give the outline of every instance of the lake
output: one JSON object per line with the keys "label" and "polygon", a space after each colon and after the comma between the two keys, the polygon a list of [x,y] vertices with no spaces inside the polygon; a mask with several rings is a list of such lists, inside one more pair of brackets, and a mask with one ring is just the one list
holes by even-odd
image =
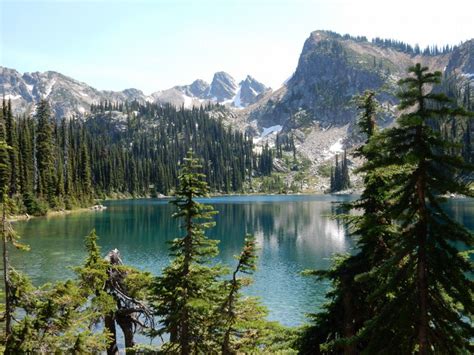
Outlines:
{"label": "lake", "polygon": [[[353,251],[354,242],[347,236],[343,225],[330,216],[338,211],[337,202],[348,201],[350,196],[309,195],[273,196],[238,196],[210,198],[201,200],[213,205],[219,213],[215,218],[217,225],[207,233],[209,237],[220,240],[220,254],[217,260],[234,268],[236,262],[233,256],[239,254],[246,232],[255,235],[259,245],[259,261],[254,283],[245,290],[247,294],[260,296],[262,301],[269,308],[269,319],[278,321],[287,326],[301,325],[306,319],[304,314],[317,311],[323,303],[328,284],[300,274],[305,269],[326,269],[330,264],[331,255]],[[165,200],[144,199],[135,200],[109,201],[104,204],[109,208],[101,212],[85,212],[47,218],[36,218],[26,222],[15,223],[15,227],[23,242],[31,246],[31,252],[12,251],[12,262],[15,267],[28,274],[36,285],[74,276],[71,267],[81,264],[85,257],[84,237],[95,227],[103,254],[114,248],[119,248],[124,263],[158,274],[170,261],[167,242],[182,235],[177,221],[170,216],[176,209]],[[470,229],[474,231],[474,199],[452,199],[445,204],[450,214]]]}

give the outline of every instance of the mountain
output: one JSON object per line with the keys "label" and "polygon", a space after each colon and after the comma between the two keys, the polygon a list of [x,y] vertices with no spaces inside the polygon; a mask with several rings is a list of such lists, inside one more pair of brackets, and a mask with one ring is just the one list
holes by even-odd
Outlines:
{"label": "mountain", "polygon": [[240,82],[240,96],[239,94],[240,105],[246,107],[256,102],[266,93],[270,92],[271,90],[263,85],[263,84],[259,82],[251,76],[247,76],[246,79]]}
{"label": "mountain", "polygon": [[[131,101],[161,103],[170,103],[178,107],[182,105],[186,107],[199,106],[208,102],[225,104],[238,108],[243,108],[255,102],[258,96],[269,90],[265,86],[249,76],[238,85],[230,75],[224,72],[215,73],[211,84],[199,79],[188,85],[178,86],[165,90],[155,92],[150,95],[146,95],[140,90],[131,88],[120,91],[114,91],[98,90],[86,84],[54,71],[27,73],[22,74],[14,69],[0,67],[0,94],[4,95],[6,99],[11,99],[13,108],[16,114],[33,112],[35,103],[44,98],[49,100],[56,117],[66,117],[77,116],[89,113],[91,104],[100,102],[105,100],[115,102]],[[239,95],[244,84],[242,100]]]}
{"label": "mountain", "polygon": [[114,101],[129,101],[136,100],[144,102],[146,97],[140,90],[134,89],[127,89],[119,92],[113,91],[100,91],[88,85],[61,74],[53,71],[28,73],[20,74],[17,70],[0,67],[0,93],[4,95],[6,99],[11,99],[13,108],[16,113],[31,113],[34,109],[34,104],[43,98],[47,98],[51,102],[54,113],[56,117],[69,117],[75,115],[81,115],[89,111],[91,103],[96,103],[107,100]]}
{"label": "mountain", "polygon": [[[289,125],[296,127],[305,123],[317,123],[326,128],[335,125],[343,125],[354,121],[356,114],[354,105],[350,105],[351,98],[367,89],[379,90],[378,99],[384,103],[386,107],[393,108],[397,101],[394,96],[397,81],[406,75],[408,67],[419,62],[433,70],[443,71],[447,74],[457,73],[469,76],[474,72],[474,40],[468,41],[452,49],[433,54],[415,50],[399,45],[400,42],[369,42],[363,37],[342,36],[328,31],[314,31],[305,42],[295,73],[283,87],[260,101],[248,111],[249,120],[257,120],[263,127],[278,124]],[[288,122],[297,115],[303,118],[303,122]]]}
{"label": "mountain", "polygon": [[315,31],[305,40],[295,73],[278,89],[273,91],[250,76],[239,82],[226,72],[216,72],[210,84],[203,80],[196,80],[190,84],[177,86],[147,95],[135,88],[121,91],[99,91],[86,84],[55,72],[21,74],[12,69],[0,68],[0,92],[13,99],[13,107],[16,113],[33,111],[33,103],[44,97],[50,100],[57,117],[76,115],[89,112],[90,104],[106,100],[115,101],[136,100],[140,102],[170,103],[177,107],[183,106],[188,107],[204,105],[210,102],[223,104],[225,108],[209,114],[214,117],[254,136],[256,145],[274,145],[278,132],[282,140],[294,139],[296,149],[299,154],[309,159],[316,166],[327,161],[343,147],[351,147],[359,140],[355,126],[357,112],[352,100],[353,96],[369,89],[377,90],[377,97],[385,109],[385,118],[380,124],[390,125],[396,115],[397,99],[395,95],[398,80],[406,76],[408,67],[419,62],[433,70],[439,70],[448,76],[457,75],[456,83],[474,80],[474,39],[453,47],[438,48],[432,47],[422,50],[399,41],[376,38],[370,41],[363,37],[354,37],[327,31]]}
{"label": "mountain", "polygon": [[208,96],[209,97],[214,99],[214,101],[221,102],[232,99],[235,95],[237,91],[237,86],[234,79],[226,72],[219,72],[215,73],[211,84],[209,89]]}
{"label": "mountain", "polygon": [[369,41],[364,37],[353,37],[326,31],[315,31],[306,39],[294,74],[278,90],[266,93],[258,100],[239,113],[241,121],[246,122],[264,143],[275,144],[276,134],[263,136],[269,129],[277,127],[283,139],[287,136],[295,138],[298,152],[309,159],[316,165],[325,162],[335,154],[333,146],[350,147],[359,140],[355,126],[357,111],[352,101],[353,96],[369,89],[378,91],[377,98],[382,104],[386,113],[381,125],[390,125],[396,115],[396,106],[398,102],[396,95],[398,80],[406,76],[408,67],[419,62],[429,67],[430,71],[439,70],[445,74],[458,76],[456,82],[460,83],[468,79],[474,79],[474,40],[472,39],[452,48],[448,47],[441,49],[432,47],[422,50],[398,41],[377,39]]}
{"label": "mountain", "polygon": [[263,95],[272,90],[249,75],[237,85],[235,79],[227,73],[221,71],[214,74],[211,84],[199,79],[189,85],[177,86],[167,90],[157,92],[152,94],[153,101],[172,103],[177,106],[193,107],[191,106],[209,102],[223,104],[235,108],[244,108],[256,102]]}

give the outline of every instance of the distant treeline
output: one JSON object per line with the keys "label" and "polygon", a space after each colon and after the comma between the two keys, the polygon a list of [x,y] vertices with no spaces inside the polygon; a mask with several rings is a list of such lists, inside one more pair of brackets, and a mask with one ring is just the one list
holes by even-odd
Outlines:
{"label": "distant treeline", "polygon": [[16,117],[12,115],[11,103],[4,100],[0,118],[0,140],[4,140],[8,146],[0,151],[0,161],[6,168],[5,177],[9,182],[9,195],[16,204],[18,213],[44,214],[48,208],[59,209],[90,205],[93,199],[119,194],[131,196],[149,196],[172,193],[176,186],[178,170],[189,147],[203,158],[203,171],[213,192],[229,192],[242,191],[251,185],[253,176],[271,174],[273,154],[266,146],[261,154],[254,152],[252,137],[225,126],[222,121],[210,117],[208,111],[220,108],[212,106],[190,109],[178,109],[171,105],[143,104],[136,102],[115,103],[103,102],[91,107],[92,114],[83,119],[54,120],[48,101],[43,100],[36,106],[36,114],[32,117]]}
{"label": "distant treeline", "polygon": [[[397,40],[393,39],[384,39],[379,37],[375,37],[370,41],[371,43],[383,48],[390,48],[412,55],[425,55],[434,56],[442,54],[450,53],[458,47],[454,46],[446,45],[440,47],[436,45],[431,45],[427,46],[423,49],[417,44],[413,46],[402,41]],[[329,31],[324,31],[334,37],[341,38],[358,42],[369,42],[369,41],[366,36],[352,36],[348,34],[342,35],[335,32]]]}

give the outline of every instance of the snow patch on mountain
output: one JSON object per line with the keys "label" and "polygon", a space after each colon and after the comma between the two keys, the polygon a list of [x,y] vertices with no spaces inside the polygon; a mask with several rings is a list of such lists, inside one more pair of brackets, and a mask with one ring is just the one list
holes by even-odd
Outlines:
{"label": "snow patch on mountain", "polygon": [[187,108],[192,108],[193,106],[193,98],[185,94],[183,95],[184,101],[184,107]]}
{"label": "snow patch on mountain", "polygon": [[6,100],[10,100],[9,99],[13,101],[14,100],[20,99],[21,97],[21,95],[14,95],[8,94],[4,96]]}
{"label": "snow patch on mountain", "polygon": [[340,138],[333,144],[329,147],[329,152],[333,155],[343,152],[342,138]]}
{"label": "snow patch on mountain", "polygon": [[[279,125],[273,125],[275,126],[267,127],[263,127],[263,130],[259,136],[255,136],[253,140],[255,144],[262,142],[262,140],[268,141],[268,138],[272,135],[279,133],[282,130],[283,126]],[[272,143],[269,145],[273,145],[273,142],[269,142]]]}
{"label": "snow patch on mountain", "polygon": [[44,98],[47,98],[51,93],[53,88],[56,83],[56,79],[54,77],[47,85],[44,94]]}
{"label": "snow patch on mountain", "polygon": [[244,108],[244,106],[242,106],[241,97],[241,86],[239,86],[239,88],[236,94],[233,98],[233,103],[236,108]]}
{"label": "snow patch on mountain", "polygon": [[275,125],[267,128],[263,128],[261,135],[262,138],[267,136],[271,134],[280,132],[282,130],[283,126],[279,125]]}

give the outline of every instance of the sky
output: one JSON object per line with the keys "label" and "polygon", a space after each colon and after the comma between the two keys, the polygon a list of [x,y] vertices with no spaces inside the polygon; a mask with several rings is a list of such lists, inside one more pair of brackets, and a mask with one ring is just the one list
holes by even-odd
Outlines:
{"label": "sky", "polygon": [[474,37],[474,25],[472,19],[474,0],[395,0],[146,0],[35,0],[0,0],[0,65],[24,72],[55,70],[102,90],[120,90],[133,87],[143,90],[146,94],[178,85],[188,84],[199,78],[210,82],[215,71],[226,71],[239,81],[250,75],[276,90],[294,72],[305,40],[313,30],[329,30],[344,34],[397,39],[423,47],[430,44],[453,45]]}

